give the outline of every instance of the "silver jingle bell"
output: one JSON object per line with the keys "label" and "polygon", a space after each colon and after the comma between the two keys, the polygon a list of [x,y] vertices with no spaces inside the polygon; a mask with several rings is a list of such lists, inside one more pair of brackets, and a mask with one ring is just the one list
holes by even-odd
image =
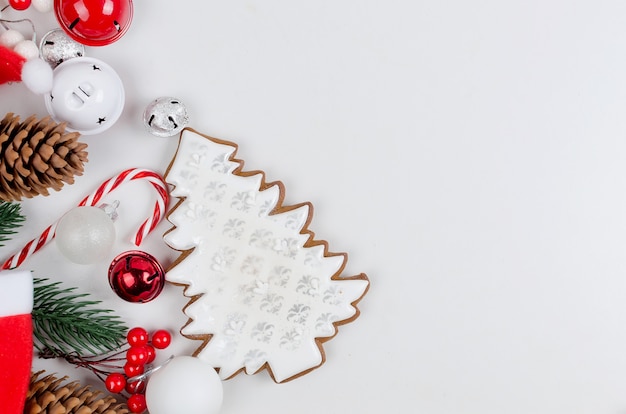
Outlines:
{"label": "silver jingle bell", "polygon": [[42,39],[39,46],[39,51],[42,58],[45,61],[54,69],[63,62],[73,58],[85,56],[85,46],[68,37],[61,29],[55,29],[45,34]]}
{"label": "silver jingle bell", "polygon": [[143,115],[143,121],[147,131],[156,136],[161,137],[168,137],[178,134],[188,124],[189,120],[187,110],[184,104],[178,99],[171,97],[160,97],[151,102],[146,108]]}

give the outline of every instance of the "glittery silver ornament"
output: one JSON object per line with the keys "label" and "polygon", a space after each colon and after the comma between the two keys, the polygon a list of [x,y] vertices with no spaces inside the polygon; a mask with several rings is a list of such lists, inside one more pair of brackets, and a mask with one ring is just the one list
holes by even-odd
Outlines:
{"label": "glittery silver ornament", "polygon": [[147,130],[152,134],[159,137],[168,137],[178,134],[189,122],[186,106],[180,100],[170,97],[160,97],[151,102],[146,108],[143,115],[144,124]]}
{"label": "glittery silver ornament", "polygon": [[54,68],[63,62],[76,57],[81,57],[85,55],[85,49],[83,45],[71,39],[60,29],[55,29],[44,35],[40,43],[39,48],[40,54],[43,60],[50,64]]}

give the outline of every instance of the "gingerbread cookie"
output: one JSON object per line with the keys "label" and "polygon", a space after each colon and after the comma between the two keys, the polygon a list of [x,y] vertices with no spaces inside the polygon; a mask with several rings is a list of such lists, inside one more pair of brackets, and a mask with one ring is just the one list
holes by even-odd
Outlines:
{"label": "gingerbread cookie", "polygon": [[243,172],[243,161],[235,159],[237,145],[200,134],[186,128],[181,134],[178,150],[165,176],[166,181],[174,186],[171,196],[182,199],[167,217],[174,226],[163,238],[170,247],[182,253],[167,272],[166,279],[172,283],[185,286],[184,293],[191,300],[183,311],[190,319],[180,332],[187,337],[204,340],[194,354],[219,369],[220,378],[227,379],[242,371],[251,374],[267,369],[275,382],[288,381],[321,366],[325,360],[323,343],[337,334],[337,326],[355,320],[359,313],[356,305],[370,287],[365,274],[349,277],[341,276],[348,255],[328,252],[327,242],[314,239],[314,233],[307,229],[312,217],[312,204],[306,203],[290,206],[283,206],[284,190],[281,182],[266,183],[264,173],[259,171]]}

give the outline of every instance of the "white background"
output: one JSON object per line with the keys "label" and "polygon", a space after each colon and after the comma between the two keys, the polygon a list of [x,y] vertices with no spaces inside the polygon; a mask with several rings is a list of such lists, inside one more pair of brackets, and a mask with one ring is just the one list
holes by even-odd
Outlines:
{"label": "white background", "polygon": [[[132,28],[118,43],[86,52],[114,66],[125,83],[127,98],[122,120],[104,134],[80,138],[90,146],[85,174],[59,193],[22,202],[27,225],[1,252],[8,256],[104,181],[127,167],[142,167],[164,172],[174,153],[178,140],[157,138],[144,131],[140,115],[151,99],[168,94],[186,102],[194,130],[238,143],[247,168],[265,170],[268,179],[285,183],[287,204],[309,201],[316,207],[310,228],[336,252],[349,253],[346,275],[366,272],[372,286],[360,304],[361,316],[325,345],[327,361],[320,369],[287,384],[275,385],[265,372],[225,381],[223,413],[337,413],[518,414],[622,414],[626,412],[626,49],[626,5],[623,1],[531,0],[527,1],[273,0],[186,1],[136,0]],[[132,325],[177,330],[186,321],[180,310],[185,303],[180,289],[169,285],[162,297],[147,305],[126,305],[109,290],[105,275],[110,260],[90,266],[73,265],[62,258],[53,242],[23,265],[38,276],[61,280],[89,291],[117,311]],[[136,183],[119,190],[113,198],[121,200],[118,241],[110,257],[133,246],[127,241],[154,199],[147,184]],[[43,100],[16,84],[0,86],[0,113],[46,116]],[[165,221],[142,247],[168,265],[177,255],[164,245],[161,235],[171,226]],[[54,17],[29,12],[14,15],[34,15],[39,37],[55,26]],[[89,373],[61,365],[51,368],[89,382]],[[197,344],[177,338],[174,349],[189,353]]]}

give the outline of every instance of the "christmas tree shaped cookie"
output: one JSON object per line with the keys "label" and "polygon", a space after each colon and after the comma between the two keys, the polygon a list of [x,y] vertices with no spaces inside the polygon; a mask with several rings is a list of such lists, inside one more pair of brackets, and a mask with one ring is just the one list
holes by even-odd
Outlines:
{"label": "christmas tree shaped cookie", "polygon": [[171,195],[182,200],[167,217],[174,226],[165,236],[166,244],[182,253],[166,275],[168,281],[185,286],[184,294],[191,299],[183,311],[191,319],[181,331],[186,337],[204,340],[195,355],[217,367],[222,378],[229,378],[242,371],[252,374],[267,368],[275,382],[285,382],[324,364],[325,356],[322,344],[337,333],[337,326],[354,320],[359,314],[356,305],[369,288],[369,281],[364,274],[348,277],[342,275],[347,259],[345,254],[329,253],[326,241],[315,240],[308,226],[312,217],[312,205],[308,203],[291,206],[283,206],[284,190],[281,182],[266,183],[264,173],[259,171],[243,172],[243,162],[234,158],[237,145],[205,136],[187,128],[182,132],[178,149],[165,177],[174,187]]}

